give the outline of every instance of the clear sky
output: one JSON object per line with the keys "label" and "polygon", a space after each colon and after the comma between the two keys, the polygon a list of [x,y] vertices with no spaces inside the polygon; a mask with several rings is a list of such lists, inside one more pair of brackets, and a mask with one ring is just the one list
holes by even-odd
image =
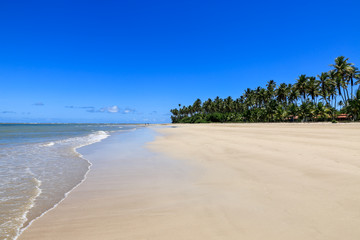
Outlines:
{"label": "clear sky", "polygon": [[360,66],[360,1],[310,1],[304,0],[268,1],[195,1],[119,0],[89,1],[42,1],[0,0],[0,79],[1,83],[0,106],[0,122],[170,122],[169,109],[177,107],[178,103],[189,105],[197,98],[204,100],[218,96],[238,98],[247,87],[264,86],[268,80],[273,79],[277,82],[293,83],[299,74],[315,75],[327,70],[337,56],[344,55],[354,63]]}

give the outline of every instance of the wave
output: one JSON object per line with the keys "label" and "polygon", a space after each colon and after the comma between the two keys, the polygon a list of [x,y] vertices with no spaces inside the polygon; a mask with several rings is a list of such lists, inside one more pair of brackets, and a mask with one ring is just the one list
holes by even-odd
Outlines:
{"label": "wave", "polygon": [[50,143],[46,143],[41,146],[48,147],[55,145],[55,143],[53,142],[48,142]]}
{"label": "wave", "polygon": [[49,142],[40,146],[44,147],[48,147],[55,146],[60,143],[61,145],[66,144],[77,143],[77,145],[73,147],[73,150],[77,155],[88,163],[88,168],[81,181],[68,191],[64,193],[64,197],[50,208],[46,210],[40,215],[31,220],[25,227],[24,224],[28,221],[27,216],[31,209],[34,207],[36,199],[41,195],[42,191],[40,187],[41,185],[41,181],[35,178],[38,182],[37,189],[37,193],[35,197],[31,199],[31,203],[30,206],[23,216],[23,225],[17,229],[17,234],[14,238],[14,240],[17,240],[20,235],[29,227],[31,226],[33,222],[40,218],[50,211],[57,207],[70,193],[85,181],[90,170],[92,165],[92,163],[81,155],[77,150],[82,147],[96,143],[101,141],[109,137],[111,135],[105,131],[97,131],[84,137],[74,137],[66,139],[53,142]]}

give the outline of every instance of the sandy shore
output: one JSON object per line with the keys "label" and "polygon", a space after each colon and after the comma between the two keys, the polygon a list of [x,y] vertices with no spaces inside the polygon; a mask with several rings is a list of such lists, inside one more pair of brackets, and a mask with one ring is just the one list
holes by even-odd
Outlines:
{"label": "sandy shore", "polygon": [[[142,239],[236,239],[249,240],[262,239],[287,240],[321,239],[328,240],[337,239],[360,240],[360,124],[214,124],[212,125],[179,125],[175,128],[160,129],[161,136],[152,141],[153,135],[152,129],[145,129],[121,135],[113,136],[103,142],[84,149],[84,155],[94,164],[86,181],[72,192],[59,206],[32,224],[19,239],[41,240],[46,239],[127,239],[131,240]],[[150,141],[145,148],[141,146]]]}

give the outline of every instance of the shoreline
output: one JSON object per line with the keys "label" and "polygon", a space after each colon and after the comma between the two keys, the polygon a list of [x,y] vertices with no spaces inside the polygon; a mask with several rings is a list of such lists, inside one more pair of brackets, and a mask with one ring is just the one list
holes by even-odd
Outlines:
{"label": "shoreline", "polygon": [[[115,146],[117,149],[117,143],[122,137],[126,138],[122,140],[125,146],[127,145],[126,140],[128,139],[131,141],[132,136],[137,135],[138,140],[133,141],[130,145],[136,145],[136,149],[141,148],[143,152],[142,157],[153,159],[153,157],[155,162],[164,161],[164,160],[156,156],[157,155],[146,150],[145,143],[153,140],[153,135],[155,135],[155,131],[152,129],[142,128],[137,129],[133,129],[125,132],[116,132],[106,139],[109,143],[105,141],[98,142],[98,144],[92,144],[84,146],[81,150],[80,153],[86,160],[92,163],[91,170],[87,172],[87,177],[79,184],[74,188],[69,193],[65,198],[50,210],[45,213],[34,221],[32,225],[22,232],[22,234],[16,239],[41,239],[36,232],[34,237],[32,231],[38,232],[39,225],[41,233],[43,230],[48,231],[48,228],[43,229],[42,225],[47,223],[48,219],[52,220],[56,220],[58,214],[56,212],[63,208],[64,203],[70,202],[72,206],[72,196],[80,191],[85,183],[91,185],[95,182],[89,183],[89,175],[94,175],[94,159],[97,164],[95,164],[95,169],[98,170],[102,167],[102,163],[98,162],[100,158],[91,158],[92,152],[95,151],[100,147],[104,146],[105,148],[112,145],[115,139],[116,144]],[[126,155],[132,156],[134,154],[131,152],[126,152]],[[147,133],[141,136],[141,131],[147,131]],[[58,233],[51,238],[51,239],[55,238]],[[47,236],[42,239],[49,239]],[[92,191],[92,186],[90,186],[90,191]],[[127,148],[125,147],[120,150],[124,150]],[[134,166],[137,168],[143,166]],[[52,215],[56,215],[55,219],[51,214]],[[92,197],[89,194],[88,197]],[[67,236],[66,239],[70,239]],[[169,166],[164,166],[166,168]],[[90,179],[93,180],[93,177]],[[142,162],[146,164],[146,162]],[[163,164],[167,165],[167,163]],[[172,165],[173,163],[169,164]]]}
{"label": "shoreline", "polygon": [[[88,163],[88,167],[86,172],[83,177],[82,180],[71,189],[65,193],[62,199],[50,208],[44,211],[41,215],[36,217],[33,219],[24,227],[19,228],[18,234],[15,236],[14,240],[16,240],[20,238],[23,232],[27,230],[33,223],[42,217],[49,212],[56,208],[61,202],[65,200],[70,193],[78,187],[86,180],[87,176],[91,169],[92,163],[81,154],[78,150],[84,147],[98,143],[99,143],[111,136],[111,134],[107,133],[105,137],[95,142],[91,142],[87,144],[81,145],[73,148],[73,150],[78,156],[80,158],[84,160]],[[27,216],[28,212],[24,214],[26,219],[25,223],[28,221]],[[40,192],[42,191],[39,187]],[[87,135],[90,136],[91,134]],[[31,209],[30,207],[29,212]],[[35,200],[36,202],[36,197]]]}
{"label": "shoreline", "polygon": [[[359,199],[360,165],[358,161],[360,154],[357,144],[360,140],[360,124],[247,124],[178,124],[163,128],[148,128],[125,135],[124,139],[115,137],[106,142],[90,146],[85,151],[85,156],[90,157],[94,167],[86,181],[69,195],[58,207],[34,223],[19,239],[150,239],[240,239],[319,239],[359,239],[360,232],[356,227],[360,222],[356,214],[360,209]],[[160,132],[152,140],[151,131]]]}

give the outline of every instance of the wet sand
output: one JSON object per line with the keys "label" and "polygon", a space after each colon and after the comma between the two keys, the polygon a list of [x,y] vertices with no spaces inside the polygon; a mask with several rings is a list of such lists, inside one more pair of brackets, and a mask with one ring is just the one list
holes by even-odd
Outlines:
{"label": "wet sand", "polygon": [[155,129],[161,133],[153,142],[154,130],[148,128],[125,134],[118,134],[107,139],[100,143],[88,146],[81,150],[84,155],[93,165],[86,181],[77,188],[57,207],[32,224],[22,235],[20,239],[160,239],[240,239],[244,240],[265,239],[283,240],[310,239],[360,239],[360,231],[360,124],[207,124],[205,125],[179,125],[175,128]]}

